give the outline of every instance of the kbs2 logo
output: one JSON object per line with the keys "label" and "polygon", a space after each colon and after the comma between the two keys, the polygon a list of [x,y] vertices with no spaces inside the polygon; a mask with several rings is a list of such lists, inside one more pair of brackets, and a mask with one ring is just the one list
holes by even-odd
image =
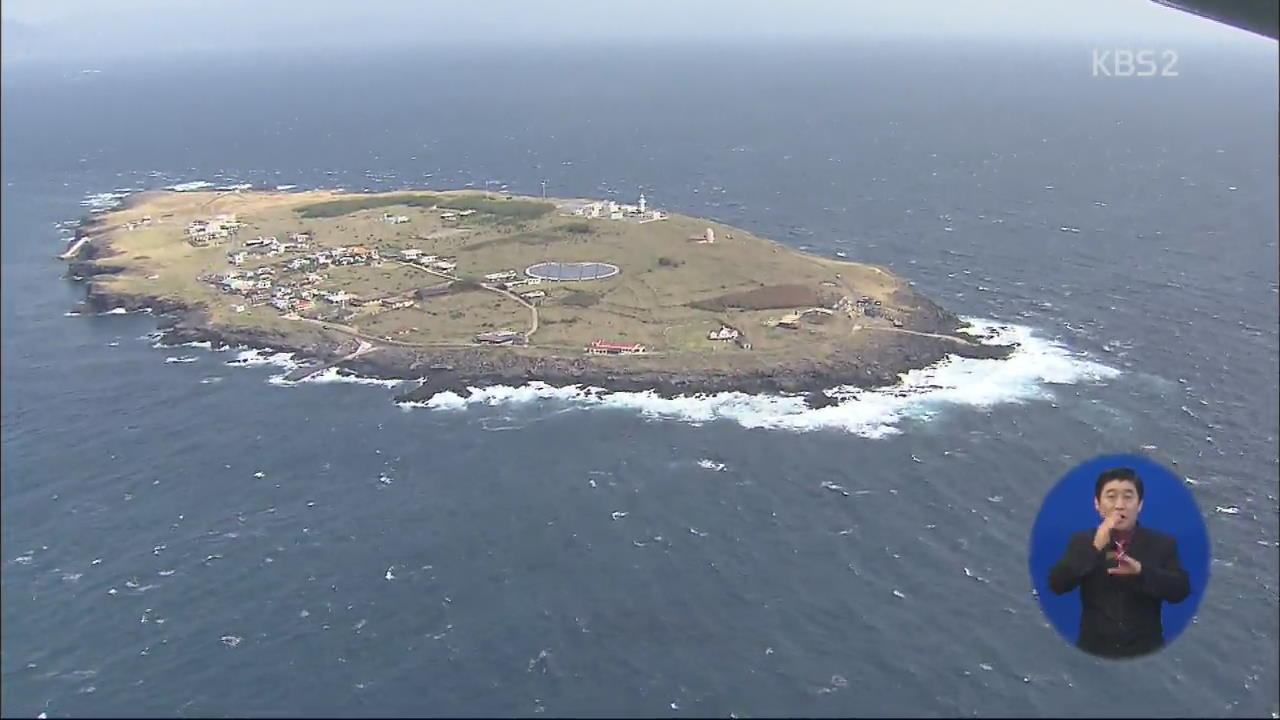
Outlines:
{"label": "kbs2 logo", "polygon": [[1093,50],[1092,59],[1092,74],[1096,77],[1177,77],[1179,74],[1174,68],[1178,60],[1177,52],[1170,50],[1160,51],[1158,63],[1156,50],[1142,50],[1138,51],[1117,49],[1115,50]]}

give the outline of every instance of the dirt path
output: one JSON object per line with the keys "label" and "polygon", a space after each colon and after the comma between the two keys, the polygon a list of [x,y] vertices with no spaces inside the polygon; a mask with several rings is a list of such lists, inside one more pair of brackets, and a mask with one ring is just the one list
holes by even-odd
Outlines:
{"label": "dirt path", "polygon": [[855,332],[863,330],[869,330],[900,333],[946,340],[970,346],[978,344],[972,341],[957,337],[934,333],[910,330],[902,328],[884,327],[871,327],[860,325],[854,325],[851,331]]}
{"label": "dirt path", "polygon": [[[525,335],[529,339],[539,328],[539,319],[537,308],[531,303],[511,292],[485,283],[478,283],[481,287],[487,290],[509,298],[529,309],[530,313],[530,326]],[[443,272],[430,269],[422,265],[410,262],[396,261],[400,265],[416,269],[438,277],[444,278],[456,282],[461,280],[457,277]]]}

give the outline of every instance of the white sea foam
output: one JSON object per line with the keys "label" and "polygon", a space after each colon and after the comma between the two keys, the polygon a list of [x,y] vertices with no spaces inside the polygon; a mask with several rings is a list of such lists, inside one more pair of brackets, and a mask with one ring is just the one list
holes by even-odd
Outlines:
{"label": "white sea foam", "polygon": [[320,384],[333,383],[345,383],[369,385],[376,385],[391,388],[398,387],[404,380],[391,380],[365,377],[341,372],[335,367],[330,367],[321,372],[309,376],[299,381],[290,381],[286,379],[286,373],[270,377],[268,382],[275,385],[284,386],[292,386],[303,383],[316,383]]}
{"label": "white sea foam", "polygon": [[537,381],[520,387],[500,386],[470,389],[465,397],[451,391],[438,393],[424,402],[401,403],[401,407],[423,407],[438,411],[459,410],[478,405],[525,404],[534,401],[560,401],[583,407],[626,409],[654,419],[672,419],[695,424],[725,418],[746,427],[806,431],[828,429],[843,430],[866,438],[878,438],[900,433],[899,425],[906,419],[927,420],[943,408],[953,406],[988,408],[1000,404],[1052,399],[1052,386],[1104,381],[1118,376],[1119,371],[1075,354],[1057,342],[1038,337],[1031,328],[966,317],[969,332],[988,344],[1020,344],[1007,360],[990,360],[949,357],[930,367],[905,373],[894,386],[868,390],[849,387],[832,388],[828,393],[840,403],[819,409],[809,409],[802,396],[754,395],[738,392],[663,398],[652,391],[610,393],[600,389],[577,386],[554,387]]}
{"label": "white sea foam", "polygon": [[183,192],[199,190],[205,188],[212,187],[214,183],[207,181],[199,180],[197,181],[182,182],[167,187],[166,189],[179,192]]}
{"label": "white sea foam", "polygon": [[123,307],[117,307],[110,310],[104,312],[99,314],[106,315],[116,315],[127,314],[128,310]]}
{"label": "white sea foam", "polygon": [[198,358],[194,356],[173,356],[165,358],[165,363],[170,364],[183,364],[196,362]]}
{"label": "white sea foam", "polygon": [[[181,347],[187,347],[216,352],[224,352],[233,348],[229,345],[221,345],[214,347],[210,341],[195,341],[172,344],[163,343],[163,332],[157,331],[143,336],[142,339],[148,340],[152,341],[151,346],[157,349],[169,349]],[[241,346],[239,349],[246,349]]]}
{"label": "white sea foam", "polygon": [[290,370],[300,367],[300,363],[296,361],[291,353],[274,352],[265,350],[243,350],[238,353],[235,359],[225,362],[229,366],[252,367],[270,365]]}
{"label": "white sea foam", "polygon": [[107,192],[88,195],[80,202],[80,206],[89,208],[91,212],[104,212],[115,208],[119,206],[124,198],[128,196],[129,192]]}
{"label": "white sea foam", "polygon": [[295,189],[298,185],[290,184],[283,184],[279,185],[276,185],[275,188],[278,191],[285,191]]}

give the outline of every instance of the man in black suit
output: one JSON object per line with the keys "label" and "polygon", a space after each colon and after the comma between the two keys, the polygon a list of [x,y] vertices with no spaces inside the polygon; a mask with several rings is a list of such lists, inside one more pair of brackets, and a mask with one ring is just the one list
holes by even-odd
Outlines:
{"label": "man in black suit", "polygon": [[1130,468],[1114,468],[1101,473],[1095,484],[1095,507],[1103,521],[1096,530],[1079,532],[1071,537],[1064,555],[1049,572],[1049,586],[1055,594],[1062,595],[1079,586],[1082,609],[1078,647],[1095,655],[1118,658],[1139,656],[1161,648],[1164,643],[1161,615],[1161,602],[1179,603],[1191,593],[1189,579],[1179,560],[1175,538],[1139,525],[1137,519],[1142,507],[1144,490],[1141,478]]}

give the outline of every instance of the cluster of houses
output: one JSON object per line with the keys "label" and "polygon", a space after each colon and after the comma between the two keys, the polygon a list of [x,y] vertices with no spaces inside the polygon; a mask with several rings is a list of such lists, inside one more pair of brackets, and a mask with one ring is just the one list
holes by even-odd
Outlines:
{"label": "cluster of houses", "polygon": [[[870,318],[888,318],[894,327],[903,328],[902,320],[889,317],[883,310],[881,301],[865,296],[854,299],[845,295],[830,308],[814,307],[789,313],[779,318],[772,318],[765,321],[765,325],[791,330],[798,330],[803,322],[821,324],[837,313],[841,313],[851,318],[859,316]],[[713,337],[709,339],[730,339],[728,338]]]}
{"label": "cluster of houses", "polygon": [[215,242],[225,241],[233,238],[241,224],[235,214],[222,214],[210,219],[199,219],[193,220],[187,225],[186,232],[189,242],[193,245],[199,247],[207,246]]}
{"label": "cluster of houses", "polygon": [[[312,309],[318,299],[344,309],[348,306],[379,306],[396,309],[413,306],[413,299],[400,296],[390,296],[379,298],[362,298],[340,290],[333,292],[320,290],[317,286],[327,278],[318,271],[328,267],[372,264],[382,261],[378,251],[364,246],[355,245],[323,249],[293,258],[279,265],[282,269],[299,274],[284,282],[277,282],[277,268],[269,265],[251,269],[232,269],[212,279],[226,292],[244,296],[252,306],[269,305],[285,313],[294,313]],[[227,261],[237,268],[242,267],[250,253],[273,255],[290,251],[307,251],[311,249],[310,236],[306,233],[295,233],[285,243],[272,236],[260,237],[245,241],[245,249],[227,254]]]}
{"label": "cluster of houses", "polygon": [[[228,253],[227,258],[230,263],[237,266],[243,265],[249,255],[258,255],[275,256],[287,252],[303,252],[311,249],[311,237],[309,233],[293,233],[287,241],[281,241],[275,236],[260,236],[244,241],[244,250]],[[332,251],[325,251],[312,257],[323,256],[327,259],[323,264],[329,264],[333,262]]]}
{"label": "cluster of houses", "polygon": [[647,222],[666,219],[667,215],[659,210],[650,208],[643,193],[641,193],[637,204],[621,204],[613,200],[605,201],[596,201],[571,205],[569,209],[573,215],[594,219],[605,218],[613,220],[632,220],[642,222]]}
{"label": "cluster of houses", "polygon": [[326,278],[318,273],[311,273],[282,284],[277,284],[277,274],[274,268],[266,266],[252,270],[230,270],[214,278],[223,291],[245,297],[250,306],[270,305],[285,313],[312,310],[317,299],[324,299],[335,304],[341,304],[347,300],[343,293],[327,293],[317,287]]}
{"label": "cluster of houses", "polygon": [[283,313],[296,313],[313,309],[320,300],[343,309],[349,306],[378,306],[389,309],[399,309],[413,307],[414,301],[411,297],[391,295],[384,297],[364,298],[348,293],[344,290],[330,291],[318,287],[328,278],[319,272],[309,272],[282,282],[278,280],[276,268],[266,266],[251,270],[230,270],[212,278],[223,291],[245,297],[250,306],[270,305]]}
{"label": "cluster of houses", "polygon": [[541,283],[541,279],[535,278],[521,278],[515,270],[504,270],[484,275],[484,280],[500,289],[511,292],[527,302],[535,303],[548,297],[545,291],[539,289],[517,290],[519,288],[531,285],[537,285]]}
{"label": "cluster of houses", "polygon": [[424,254],[418,249],[405,249],[400,251],[399,258],[403,261],[441,272],[447,273],[457,268],[456,257],[441,257],[436,255]]}
{"label": "cluster of houses", "polygon": [[889,319],[894,327],[901,328],[905,325],[900,319],[891,317],[891,313],[886,313],[880,300],[875,300],[865,295],[855,300],[846,296],[835,304],[835,310],[844,313],[852,318],[860,315],[869,318],[884,318]]}

